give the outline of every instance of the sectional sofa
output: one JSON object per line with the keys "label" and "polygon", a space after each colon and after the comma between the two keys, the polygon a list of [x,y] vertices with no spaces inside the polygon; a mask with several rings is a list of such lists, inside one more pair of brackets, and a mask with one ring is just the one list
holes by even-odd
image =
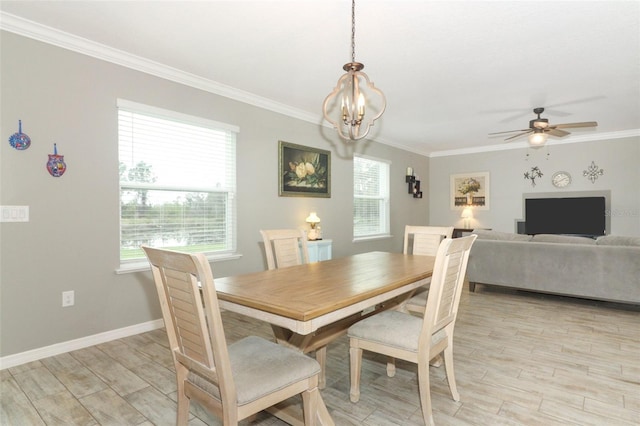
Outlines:
{"label": "sectional sofa", "polygon": [[468,265],[467,276],[470,283],[470,290],[474,291],[477,283],[502,286],[531,291],[634,304],[640,304],[640,237],[604,236],[595,239],[584,237],[542,234],[533,236],[506,233],[495,231],[478,230],[473,233],[479,235],[471,250]]}

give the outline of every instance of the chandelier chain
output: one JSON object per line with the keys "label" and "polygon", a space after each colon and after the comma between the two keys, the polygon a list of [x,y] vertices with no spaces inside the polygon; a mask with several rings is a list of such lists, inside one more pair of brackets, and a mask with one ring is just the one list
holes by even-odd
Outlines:
{"label": "chandelier chain", "polygon": [[351,25],[352,23],[351,42],[352,63],[355,63],[355,0],[352,0],[352,20]]}

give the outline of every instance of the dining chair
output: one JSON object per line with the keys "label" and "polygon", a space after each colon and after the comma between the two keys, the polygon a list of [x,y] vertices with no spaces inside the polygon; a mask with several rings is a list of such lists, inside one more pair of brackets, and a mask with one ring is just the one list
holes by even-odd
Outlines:
{"label": "dining chair", "polygon": [[[424,226],[416,226],[406,225],[405,229],[403,249],[403,254],[411,254],[435,256],[438,250],[440,244],[443,239],[451,239],[454,227]],[[426,306],[428,291],[428,284],[419,289],[402,307],[408,311],[423,314]]]}
{"label": "dining chair", "polygon": [[302,394],[304,425],[314,425],[317,417],[319,392],[317,386],[320,367],[315,360],[295,350],[255,336],[246,337],[230,345],[226,341],[215,286],[210,266],[204,254],[191,254],[142,246],[151,266],[176,371],[178,408],[177,413],[177,425],[187,425],[191,398],[198,402],[209,411],[221,418],[224,425],[237,425],[238,421],[246,418],[298,394]]}
{"label": "dining chair", "polygon": [[367,318],[351,326],[348,330],[350,345],[350,400],[356,403],[360,397],[360,376],[363,350],[371,351],[417,364],[419,393],[423,417],[426,424],[434,425],[430,392],[429,369],[429,360],[440,354],[444,354],[445,370],[453,400],[459,401],[460,397],[456,386],[453,362],[453,333],[470,250],[476,236],[471,236],[455,239],[446,239],[440,244],[436,257],[425,313],[420,317],[407,312],[392,310],[385,311]]}
{"label": "dining chair", "polygon": [[[303,231],[294,229],[278,229],[274,230],[260,230],[263,239],[267,261],[267,266],[269,270],[285,267],[309,263],[309,258],[306,234]],[[327,346],[321,346],[315,350],[315,356],[321,367],[321,373],[319,377],[319,388],[323,389],[326,385],[325,369],[326,363],[326,356]],[[275,335],[278,341],[285,340],[284,336]]]}
{"label": "dining chair", "polygon": [[302,230],[290,229],[278,229],[276,230],[260,230],[264,243],[268,269],[271,270],[284,267],[309,263],[309,258],[306,235]]}

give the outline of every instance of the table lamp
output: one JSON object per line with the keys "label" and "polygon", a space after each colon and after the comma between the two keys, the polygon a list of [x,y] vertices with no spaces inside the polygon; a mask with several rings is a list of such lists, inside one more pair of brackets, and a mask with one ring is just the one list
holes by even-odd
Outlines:
{"label": "table lamp", "polygon": [[470,220],[473,216],[472,215],[472,209],[470,208],[464,208],[462,212],[461,216],[464,220],[463,222],[463,226],[466,230],[470,228]]}
{"label": "table lamp", "polygon": [[306,218],[306,222],[310,224],[310,228],[311,228],[308,234],[308,239],[312,241],[318,239],[319,236],[316,227],[317,224],[320,223],[320,219],[317,215],[316,212],[311,212],[309,216]]}

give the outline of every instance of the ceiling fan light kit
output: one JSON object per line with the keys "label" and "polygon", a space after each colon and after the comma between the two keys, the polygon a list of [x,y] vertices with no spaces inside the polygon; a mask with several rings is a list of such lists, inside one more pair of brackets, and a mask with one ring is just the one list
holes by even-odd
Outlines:
{"label": "ceiling fan light kit", "polygon": [[528,129],[513,130],[503,132],[489,133],[492,135],[519,132],[518,134],[506,138],[505,141],[509,141],[528,134],[529,144],[533,147],[539,147],[545,144],[549,135],[556,137],[564,137],[571,133],[561,129],[566,128],[593,127],[598,126],[596,121],[589,122],[567,123],[564,124],[550,125],[548,119],[540,117],[544,110],[541,106],[533,109],[534,114],[537,114],[537,118],[530,120]]}
{"label": "ceiling fan light kit", "polygon": [[386,99],[384,94],[374,86],[367,75],[362,71],[364,64],[355,61],[355,0],[352,1],[351,61],[342,67],[347,73],[341,76],[335,88],[325,99],[323,105],[323,114],[325,119],[332,124],[342,139],[355,141],[366,137],[371,127],[377,119],[381,117],[386,107]]}
{"label": "ceiling fan light kit", "polygon": [[547,134],[545,133],[540,129],[536,129],[533,133],[530,134],[528,138],[530,145],[537,147],[543,146],[546,142],[548,138]]}

